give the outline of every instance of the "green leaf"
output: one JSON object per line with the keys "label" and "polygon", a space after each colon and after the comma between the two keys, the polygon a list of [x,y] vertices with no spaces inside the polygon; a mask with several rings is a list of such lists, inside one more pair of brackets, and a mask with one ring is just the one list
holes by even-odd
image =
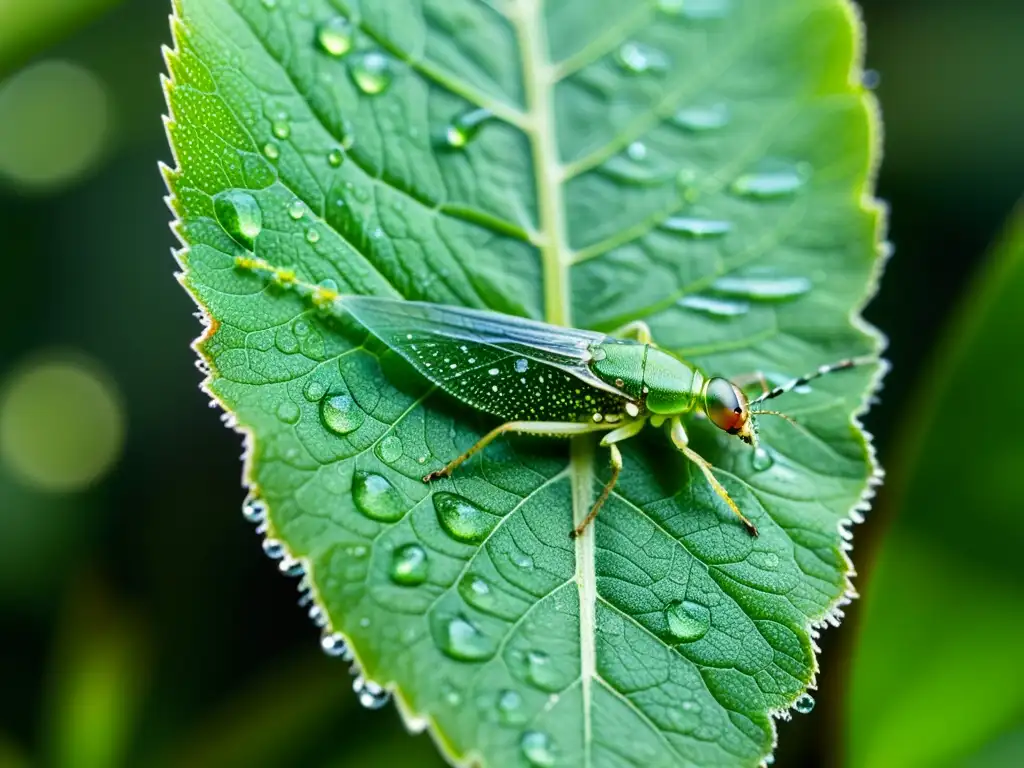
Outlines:
{"label": "green leaf", "polygon": [[[1024,483],[1020,470],[1024,455],[1012,412],[1015,395],[1011,384],[1007,419],[1000,417],[1001,404],[990,411],[983,405],[986,394],[1024,377],[1024,361],[1007,343],[1024,332],[1020,301],[1024,286],[1024,212],[1018,211],[950,327],[905,419],[902,442],[888,499],[895,517],[872,573],[853,668],[848,717],[848,763],[855,768],[892,765],[909,766],[959,765],[989,741],[1019,725],[1024,699],[1024,665],[1006,643],[1024,634],[1024,608],[1019,600],[1024,581],[1019,564],[1024,545],[1024,522],[1020,514]],[[989,673],[979,674],[979,660],[996,665]],[[994,760],[987,765],[1010,765],[1016,762]],[[963,407],[966,400],[983,407]]]}
{"label": "green leaf", "polygon": [[[774,714],[784,713],[815,679],[813,629],[836,617],[851,588],[842,532],[853,509],[862,506],[875,470],[866,438],[854,421],[875,381],[878,366],[847,371],[783,402],[800,426],[766,418],[762,433],[769,457],[755,468],[750,449],[698,419],[689,425],[691,439],[762,533],[751,540],[697,472],[655,431],[625,444],[624,478],[591,531],[573,543],[566,534],[585,515],[607,472],[607,456],[590,441],[502,440],[448,479],[427,488],[419,478],[473,444],[494,422],[437,393],[358,327],[321,316],[299,297],[233,267],[247,249],[309,282],[332,281],[341,290],[480,307],[601,331],[644,317],[660,342],[714,374],[732,376],[762,369],[773,382],[850,355],[877,354],[881,338],[858,317],[877,271],[881,213],[870,197],[875,145],[873,104],[860,85],[857,19],[841,0],[696,0],[654,3],[583,0],[348,0],[179,0],[173,24],[176,49],[168,54],[169,135],[180,167],[165,171],[182,241],[183,282],[209,319],[197,347],[210,371],[205,386],[247,438],[246,482],[269,513],[267,550],[303,564],[332,651],[344,638],[365,678],[391,690],[410,729],[427,728],[452,762],[494,765],[755,765],[772,751]],[[379,703],[371,685],[360,699]]]}

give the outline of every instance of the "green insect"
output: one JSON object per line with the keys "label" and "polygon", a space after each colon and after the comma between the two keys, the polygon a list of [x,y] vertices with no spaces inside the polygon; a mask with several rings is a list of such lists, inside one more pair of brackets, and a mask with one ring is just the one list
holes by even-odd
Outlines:
{"label": "green insect", "polygon": [[602,432],[601,445],[610,448],[612,474],[586,518],[570,534],[575,538],[584,532],[614,489],[624,464],[617,444],[638,434],[648,423],[657,428],[667,424],[671,443],[701,470],[707,481],[753,536],[759,535],[755,526],[740,510],[714,474],[712,465],[690,447],[682,417],[700,411],[718,428],[757,448],[756,415],[785,415],[775,411],[754,411],[755,406],[830,373],[851,368],[866,361],[847,359],[769,390],[763,382],[764,394],[750,401],[739,384],[722,377],[707,377],[694,366],[654,344],[647,324],[634,321],[612,335],[562,327],[494,312],[398,299],[343,294],[299,281],[292,271],[273,267],[262,259],[237,257],[238,267],[268,275],[279,284],[296,290],[330,313],[349,315],[435,385],[467,405],[504,420],[463,454],[423,478],[425,483],[448,475],[495,439],[506,432],[567,438]]}

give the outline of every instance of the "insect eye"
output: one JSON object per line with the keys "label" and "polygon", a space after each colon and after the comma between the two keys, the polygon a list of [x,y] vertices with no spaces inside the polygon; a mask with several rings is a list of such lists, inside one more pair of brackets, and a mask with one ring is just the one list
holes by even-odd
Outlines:
{"label": "insect eye", "polygon": [[714,378],[709,381],[705,391],[704,402],[705,411],[710,420],[719,428],[731,434],[738,434],[746,423],[748,418],[747,400],[740,390],[728,380],[723,378]]}

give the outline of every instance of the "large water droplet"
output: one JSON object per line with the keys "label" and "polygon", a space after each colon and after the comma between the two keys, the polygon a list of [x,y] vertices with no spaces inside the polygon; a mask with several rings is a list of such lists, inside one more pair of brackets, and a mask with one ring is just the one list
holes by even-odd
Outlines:
{"label": "large water droplet", "polygon": [[710,611],[706,606],[690,601],[680,601],[670,604],[666,611],[666,617],[670,633],[677,639],[683,642],[690,642],[700,639],[710,630]]}
{"label": "large water droplet", "polygon": [[749,303],[706,296],[697,294],[684,297],[677,302],[679,306],[716,317],[725,318],[740,316],[747,313],[750,308]]}
{"label": "large water droplet", "polygon": [[384,462],[391,465],[404,455],[404,448],[400,438],[393,434],[384,437],[377,445],[375,451],[378,457]]}
{"label": "large water droplet", "polygon": [[813,711],[815,704],[813,697],[805,693],[798,697],[792,706],[799,714],[808,714]]}
{"label": "large water droplet", "polygon": [[541,768],[548,768],[555,765],[556,759],[556,753],[554,745],[550,737],[545,733],[537,731],[527,731],[521,736],[520,747],[523,755],[531,765]]}
{"label": "large water droplet", "polygon": [[378,684],[372,681],[366,679],[361,675],[356,677],[353,683],[353,689],[356,694],[360,704],[367,709],[375,710],[383,707],[390,701],[390,693]]}
{"label": "large water droplet", "polygon": [[806,182],[809,172],[809,168],[781,162],[766,162],[756,169],[737,178],[732,185],[732,191],[738,195],[754,199],[766,200],[790,196],[797,192]]}
{"label": "large water droplet", "polygon": [[729,123],[731,116],[728,105],[723,102],[708,105],[692,105],[680,109],[672,116],[672,122],[680,127],[692,132],[699,133],[711,131],[723,128]]}
{"label": "large water droplet", "polygon": [[358,510],[369,518],[383,522],[394,522],[402,518],[407,510],[405,500],[389,480],[378,474],[362,471],[358,471],[353,474],[352,489],[353,500]]}
{"label": "large water droplet", "polygon": [[226,232],[238,243],[251,251],[256,237],[261,233],[263,221],[262,211],[254,197],[248,193],[240,190],[227,190],[217,194],[214,198],[214,208],[217,219]]}
{"label": "large water droplet", "polygon": [[631,74],[638,74],[661,71],[665,70],[668,66],[668,58],[659,50],[643,44],[630,41],[621,45],[615,55],[615,59],[620,68]]}
{"label": "large water droplet", "polygon": [[712,285],[712,289],[715,293],[727,296],[762,301],[782,301],[794,299],[810,291],[813,286],[809,278],[798,276],[773,276],[752,274],[747,276],[729,275],[716,279]]}
{"label": "large water droplet", "polygon": [[418,544],[406,544],[396,549],[392,556],[392,561],[389,573],[391,578],[394,582],[403,586],[417,586],[426,580],[429,567],[427,551]]}
{"label": "large water droplet", "polygon": [[338,435],[346,435],[358,429],[363,423],[365,419],[365,415],[349,393],[342,394],[328,394],[320,401],[320,416],[322,422],[327,429]]}
{"label": "large water droplet", "polygon": [[442,627],[441,650],[451,658],[461,661],[482,661],[491,658],[496,651],[496,643],[463,617],[458,616],[446,622]]}
{"label": "large water droplet", "polygon": [[445,492],[438,492],[433,495],[433,502],[438,520],[447,533],[460,542],[478,543],[484,540],[498,523],[498,517],[487,512],[461,496]]}
{"label": "large water droplet", "polygon": [[498,701],[498,708],[499,718],[502,723],[508,725],[516,725],[525,722],[526,716],[522,706],[523,702],[522,696],[516,691],[512,690],[504,690],[499,694]]}
{"label": "large water droplet", "polygon": [[733,227],[729,221],[683,216],[667,218],[660,226],[664,230],[681,234],[697,239],[702,239],[720,237],[729,233]]}
{"label": "large water droplet", "polygon": [[351,50],[353,42],[353,26],[349,20],[340,16],[335,16],[319,25],[317,29],[317,43],[324,52],[334,57],[341,57],[345,55]]}
{"label": "large water droplet", "polygon": [[478,132],[483,124],[493,116],[488,109],[474,109],[458,115],[446,129],[445,134],[445,141],[449,147],[460,149],[465,147]]}
{"label": "large water droplet", "polygon": [[353,81],[362,92],[371,95],[376,95],[384,92],[389,86],[393,78],[392,68],[389,59],[382,53],[375,51],[370,51],[359,56],[352,64],[350,68],[350,74]]}

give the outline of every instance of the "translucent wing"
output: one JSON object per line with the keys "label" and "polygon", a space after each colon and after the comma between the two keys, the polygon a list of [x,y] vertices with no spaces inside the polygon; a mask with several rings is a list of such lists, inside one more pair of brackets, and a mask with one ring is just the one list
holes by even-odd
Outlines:
{"label": "translucent wing", "polygon": [[597,377],[588,366],[592,357],[590,348],[607,340],[605,334],[561,327],[522,318],[466,308],[364,296],[344,296],[339,304],[358,322],[442,389],[476,408],[507,419],[584,421],[596,414],[621,413],[630,397]]}

